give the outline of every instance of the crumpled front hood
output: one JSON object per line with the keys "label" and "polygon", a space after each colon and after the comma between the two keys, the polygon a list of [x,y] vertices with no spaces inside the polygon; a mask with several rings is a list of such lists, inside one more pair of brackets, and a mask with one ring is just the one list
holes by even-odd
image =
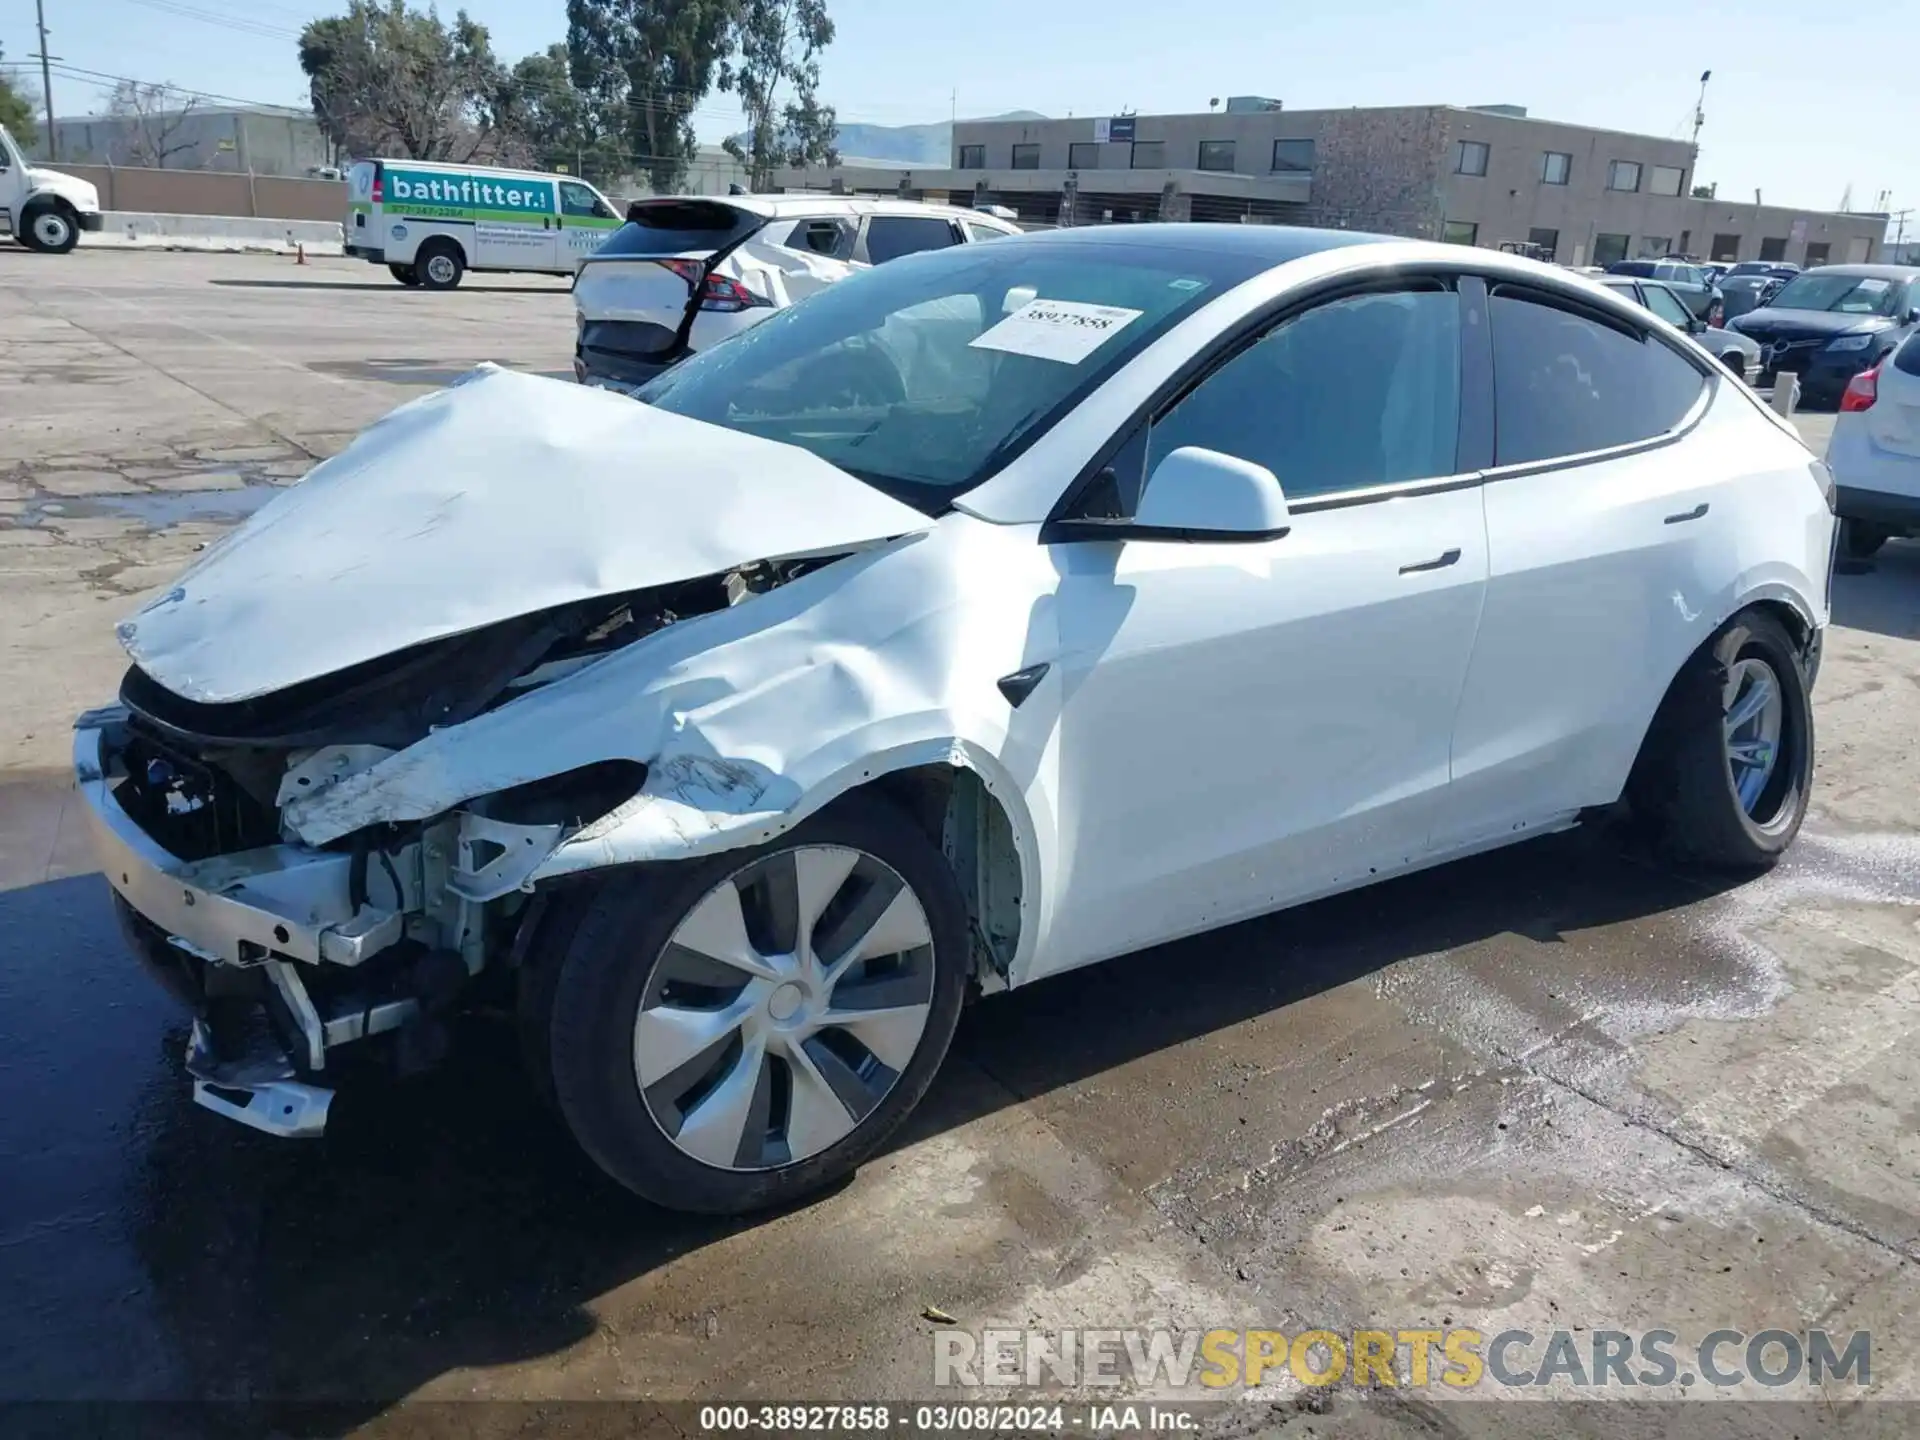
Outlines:
{"label": "crumpled front hood", "polygon": [[381,420],[203,555],[172,588],[119,627],[120,642],[143,671],[175,694],[205,704],[250,699],[418,644],[575,601],[720,573],[740,565],[861,546],[931,527],[934,521],[803,450],[675,415],[606,392],[487,366],[452,387],[412,402]]}

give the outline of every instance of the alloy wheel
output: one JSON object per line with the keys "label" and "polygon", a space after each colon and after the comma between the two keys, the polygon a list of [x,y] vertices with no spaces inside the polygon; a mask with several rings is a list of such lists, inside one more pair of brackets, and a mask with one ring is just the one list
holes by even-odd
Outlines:
{"label": "alloy wheel", "polygon": [[870,853],[842,846],[810,845],[777,852],[736,872],[715,886],[683,917],[662,949],[643,994],[632,1041],[635,1076],[650,1117],[680,1151],[703,1164],[734,1171],[768,1170],[806,1160],[845,1138],[885,1099],[921,1045],[934,999],[933,933],[919,900],[898,873]]}
{"label": "alloy wheel", "polygon": [[1723,694],[1725,751],[1733,784],[1745,813],[1756,822],[1765,823],[1771,818],[1759,812],[1779,761],[1785,709],[1780,680],[1766,660],[1749,656],[1729,665]]}

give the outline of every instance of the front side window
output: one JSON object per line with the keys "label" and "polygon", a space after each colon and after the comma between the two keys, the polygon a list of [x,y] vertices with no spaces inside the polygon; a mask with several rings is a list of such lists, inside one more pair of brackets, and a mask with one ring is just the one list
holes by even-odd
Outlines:
{"label": "front side window", "polygon": [[1489,146],[1483,142],[1463,140],[1457,142],[1455,172],[1462,175],[1483,176],[1487,173]]}
{"label": "front side window", "polygon": [[1683,168],[1656,165],[1650,168],[1649,187],[1652,194],[1660,196],[1678,196],[1681,192],[1685,172]]}
{"label": "front side window", "polygon": [[985,144],[969,144],[959,146],[958,168],[965,170],[977,170],[985,168]]}
{"label": "front side window", "polygon": [[1315,142],[1311,139],[1276,139],[1273,146],[1272,167],[1275,172],[1310,172],[1314,169],[1315,153]]}
{"label": "front side window", "polygon": [[1635,192],[1639,190],[1641,181],[1641,165],[1637,162],[1617,160],[1610,163],[1607,189],[1617,191]]}
{"label": "front side window", "polygon": [[572,218],[615,218],[611,209],[591,188],[577,182],[563,181],[559,185],[561,208],[564,216]]}
{"label": "front side window", "polygon": [[1548,151],[1543,154],[1541,179],[1543,184],[1556,185],[1565,185],[1569,183],[1572,157],[1570,153]]}
{"label": "front side window", "polygon": [[1011,168],[1018,170],[1032,170],[1039,169],[1040,147],[1037,143],[1013,145],[1011,153]]}
{"label": "front side window", "polygon": [[866,245],[869,261],[877,265],[917,252],[944,248],[958,243],[959,238],[950,222],[942,218],[911,216],[875,216],[868,223]]}
{"label": "front side window", "polygon": [[1131,148],[1131,169],[1152,169],[1165,168],[1164,141],[1135,141]]}
{"label": "front side window", "polygon": [[1077,170],[1099,169],[1100,145],[1092,142],[1080,142],[1069,145],[1069,168]]}
{"label": "front side window", "polygon": [[1624,322],[1615,322],[1522,287],[1499,286],[1490,301],[1495,370],[1496,464],[1515,465],[1586,453],[1654,438],[1674,429],[1694,406],[1705,382],[1701,373],[1671,348]]}
{"label": "front side window", "polygon": [[1153,466],[1182,445],[1209,448],[1266,466],[1292,499],[1449,475],[1456,470],[1459,431],[1460,315],[1457,294],[1436,286],[1333,300],[1286,321],[1234,356],[1151,424],[1142,472],[1128,481],[1151,483]]}
{"label": "front side window", "polygon": [[1444,243],[1474,246],[1477,242],[1477,222],[1448,221],[1444,224],[1442,238]]}
{"label": "front side window", "polygon": [[1198,168],[1203,171],[1230,172],[1234,169],[1235,146],[1233,141],[1200,141],[1198,149]]}
{"label": "front side window", "polygon": [[[929,513],[940,514],[953,497],[988,478],[1165,330],[1219,293],[1267,268],[1262,259],[1140,247],[1123,255],[1113,246],[1063,242],[1041,248],[1020,243],[961,245],[860,271],[796,305],[777,310],[753,328],[685,359],[638,392],[637,398],[677,414],[800,447]],[[1043,301],[1066,302],[1066,314],[1101,321],[1103,335],[1084,325],[1051,325],[1027,307]]]}

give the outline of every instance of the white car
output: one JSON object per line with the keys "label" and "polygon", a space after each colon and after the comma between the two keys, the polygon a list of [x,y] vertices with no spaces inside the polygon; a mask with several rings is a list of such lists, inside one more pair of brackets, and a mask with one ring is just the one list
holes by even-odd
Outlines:
{"label": "white car", "polygon": [[1558,269],[1484,250],[1274,226],[1142,226],[1066,230],[916,256],[851,277],[625,397],[492,368],[396,411],[261,511],[120,628],[132,662],[117,704],[79,719],[75,766],[95,849],[141,950],[198,1008],[189,1065],[199,1103],[274,1134],[318,1132],[342,1047],[386,1048],[408,1067],[443,1050],[452,1010],[511,987],[535,1070],[585,1150],[623,1185],[671,1207],[738,1212],[806,1193],[870,1156],[921,1097],[946,1051],[963,999],[1572,825],[1625,797],[1675,852],[1715,866],[1765,867],[1800,827],[1814,759],[1809,693],[1827,620],[1834,523],[1828,473],[1785,424],[1691,342],[1624,298]]}
{"label": "white car", "polygon": [[626,389],[645,382],[679,360],[753,327],[777,311],[867,267],[914,253],[1022,233],[1013,222],[979,211],[914,201],[821,195],[664,198],[635,202],[628,210],[628,222],[581,263],[573,287],[576,316],[575,378],[584,383]]}
{"label": "white car", "polygon": [[1844,390],[1826,456],[1836,483],[1844,549],[1852,558],[1871,558],[1890,538],[1920,535],[1920,331],[1908,337],[1894,353],[1852,379]]}

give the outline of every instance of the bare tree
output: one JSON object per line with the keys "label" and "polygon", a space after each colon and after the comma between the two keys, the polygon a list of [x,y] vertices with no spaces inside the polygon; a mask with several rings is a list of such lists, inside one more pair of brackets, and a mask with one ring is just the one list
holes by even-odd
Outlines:
{"label": "bare tree", "polygon": [[[137,166],[167,169],[177,156],[198,154],[198,141],[188,123],[199,105],[199,97],[179,90],[169,84],[150,83],[122,80],[115,85],[107,104],[107,113],[128,123],[128,134],[124,147],[124,162]],[[191,161],[178,168],[193,168]]]}

